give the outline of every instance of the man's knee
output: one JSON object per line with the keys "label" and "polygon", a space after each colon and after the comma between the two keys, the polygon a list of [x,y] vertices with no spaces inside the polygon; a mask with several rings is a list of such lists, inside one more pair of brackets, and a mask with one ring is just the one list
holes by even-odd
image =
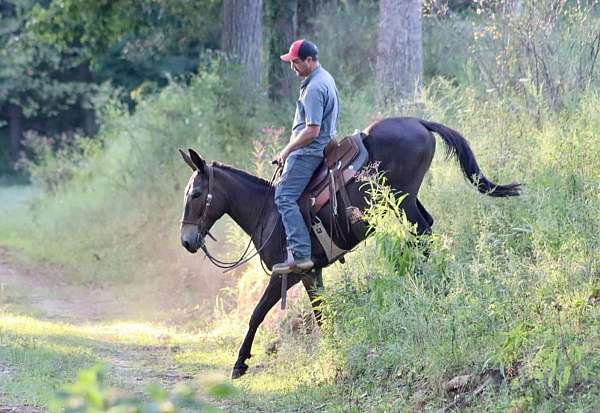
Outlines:
{"label": "man's knee", "polygon": [[274,200],[278,210],[281,212],[282,210],[287,208],[294,207],[297,205],[296,200],[292,197],[285,194],[286,193],[276,191]]}

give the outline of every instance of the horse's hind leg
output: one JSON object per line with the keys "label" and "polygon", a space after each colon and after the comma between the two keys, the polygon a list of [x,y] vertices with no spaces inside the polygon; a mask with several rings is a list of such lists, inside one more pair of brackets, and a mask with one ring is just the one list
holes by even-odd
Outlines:
{"label": "horse's hind leg", "polygon": [[[431,226],[430,222],[433,223],[433,219],[422,206],[416,197],[414,198],[408,198],[402,203],[402,207],[404,210],[409,221],[410,222],[417,225],[417,235],[419,236],[431,233]],[[421,209],[425,212],[425,216],[421,213]]]}
{"label": "horse's hind leg", "polygon": [[417,225],[417,236],[418,240],[417,242],[421,247],[425,257],[429,257],[430,251],[430,242],[431,226],[434,220],[415,196],[415,203],[408,203],[404,208],[407,217],[410,222]]}
{"label": "horse's hind leg", "polygon": [[[248,367],[245,360],[251,357],[251,348],[257,329],[264,319],[266,315],[270,310],[281,298],[281,277],[278,275],[272,275],[268,284],[260,300],[256,306],[249,321],[249,327],[243,342],[240,348],[237,360],[232,371],[232,378],[238,378],[247,372]],[[287,287],[288,289],[300,281],[300,274],[288,274]]]}
{"label": "horse's hind leg", "polygon": [[317,324],[321,327],[321,314],[320,305],[323,303],[319,295],[320,291],[323,289],[322,270],[320,268],[309,274],[302,277],[302,282],[305,288],[310,300],[313,310]]}
{"label": "horse's hind leg", "polygon": [[417,197],[416,200],[416,205],[419,211],[423,217],[427,222],[430,228],[433,226],[434,221],[432,217],[424,207],[421,203]]}

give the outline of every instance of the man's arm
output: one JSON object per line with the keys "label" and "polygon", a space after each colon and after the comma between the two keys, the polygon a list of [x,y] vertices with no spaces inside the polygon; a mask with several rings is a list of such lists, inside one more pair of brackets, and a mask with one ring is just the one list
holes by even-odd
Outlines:
{"label": "man's arm", "polygon": [[274,159],[279,165],[283,165],[283,164],[291,152],[302,147],[307,145],[313,141],[319,134],[320,130],[320,125],[307,125],[300,133],[295,139],[291,140],[286,146]]}
{"label": "man's arm", "polygon": [[295,139],[291,140],[289,144],[287,145],[289,154],[290,153],[295,150],[307,145],[313,141],[319,134],[320,130],[320,125],[307,125],[298,135]]}

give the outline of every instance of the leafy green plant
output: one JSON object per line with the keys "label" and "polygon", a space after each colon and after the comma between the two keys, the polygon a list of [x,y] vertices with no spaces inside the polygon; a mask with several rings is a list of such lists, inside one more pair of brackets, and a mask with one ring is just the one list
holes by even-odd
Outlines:
{"label": "leafy green plant", "polygon": [[93,139],[75,135],[63,134],[56,138],[50,138],[31,131],[26,134],[24,145],[31,154],[27,157],[23,157],[19,163],[19,168],[23,169],[29,174],[32,184],[47,193],[53,193],[66,184],[84,170],[88,161],[99,153],[104,143],[99,139]]}
{"label": "leafy green plant", "polygon": [[[172,413],[188,409],[198,412],[212,412],[217,411],[212,405],[199,400],[193,389],[185,385],[178,385],[170,392],[156,385],[148,387],[147,400],[137,395],[111,388],[106,384],[105,369],[99,365],[92,368],[80,371],[76,382],[65,386],[63,390],[59,392],[51,407],[55,411],[60,411],[66,413],[118,413],[122,412],[135,413]],[[219,384],[209,388],[209,394],[220,397],[230,396],[234,391],[232,386],[224,384]]]}
{"label": "leafy green plant", "polygon": [[566,348],[558,345],[551,347],[543,347],[538,350],[531,361],[532,367],[531,377],[539,381],[548,389],[553,393],[559,394],[563,394],[572,383],[575,375],[575,371],[582,360],[583,356],[581,349],[575,344]]}
{"label": "leafy green plant", "polygon": [[374,179],[370,179],[362,185],[369,186],[368,192],[370,197],[368,207],[364,214],[363,219],[368,223],[370,236],[374,238],[376,247],[388,264],[390,272],[399,275],[403,275],[416,269],[418,258],[424,251],[420,250],[419,246],[426,245],[416,237],[416,227],[408,221],[405,213],[400,207],[407,194],[395,195],[392,190],[386,183],[386,178],[380,175],[375,175]]}
{"label": "leafy green plant", "polygon": [[503,339],[501,345],[493,357],[500,366],[503,372],[510,375],[513,375],[513,371],[516,367],[526,347],[531,328],[525,323],[521,322],[509,331],[500,333],[500,335]]}

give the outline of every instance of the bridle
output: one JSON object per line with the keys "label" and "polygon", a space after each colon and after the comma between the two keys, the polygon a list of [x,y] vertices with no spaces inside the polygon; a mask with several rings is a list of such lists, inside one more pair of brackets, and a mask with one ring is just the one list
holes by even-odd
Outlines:
{"label": "bridle", "polygon": [[[209,230],[205,230],[208,213],[213,197],[214,164],[206,165],[207,175],[207,191],[202,193],[204,207],[197,221],[187,220],[182,217],[181,223],[198,226],[198,240],[201,248],[207,258],[216,266],[223,269],[227,272],[239,267],[249,261],[261,252],[268,243],[273,234],[278,222],[274,224],[269,235],[263,243],[252,253],[249,252],[252,241],[257,231],[261,225],[262,218],[268,198],[271,194],[270,190],[267,191],[264,198],[254,231],[250,235],[248,243],[241,256],[238,260],[229,262],[220,260],[209,252],[204,241],[204,236],[207,235],[216,242],[216,238],[211,234]],[[270,183],[271,188],[282,168],[278,167],[275,171]],[[264,269],[263,263],[261,258],[261,265]]]}
{"label": "bridle", "polygon": [[[213,189],[214,174],[212,165],[206,165],[208,172],[208,189],[206,192],[202,191],[203,201],[204,207],[198,221],[186,220],[183,216],[181,222],[183,224],[187,224],[197,226],[199,231],[198,235],[201,247],[205,246],[204,245],[204,238],[202,233],[204,230],[209,209],[212,202],[213,197],[212,193]],[[216,241],[216,240],[209,231],[205,231],[212,239]]]}

